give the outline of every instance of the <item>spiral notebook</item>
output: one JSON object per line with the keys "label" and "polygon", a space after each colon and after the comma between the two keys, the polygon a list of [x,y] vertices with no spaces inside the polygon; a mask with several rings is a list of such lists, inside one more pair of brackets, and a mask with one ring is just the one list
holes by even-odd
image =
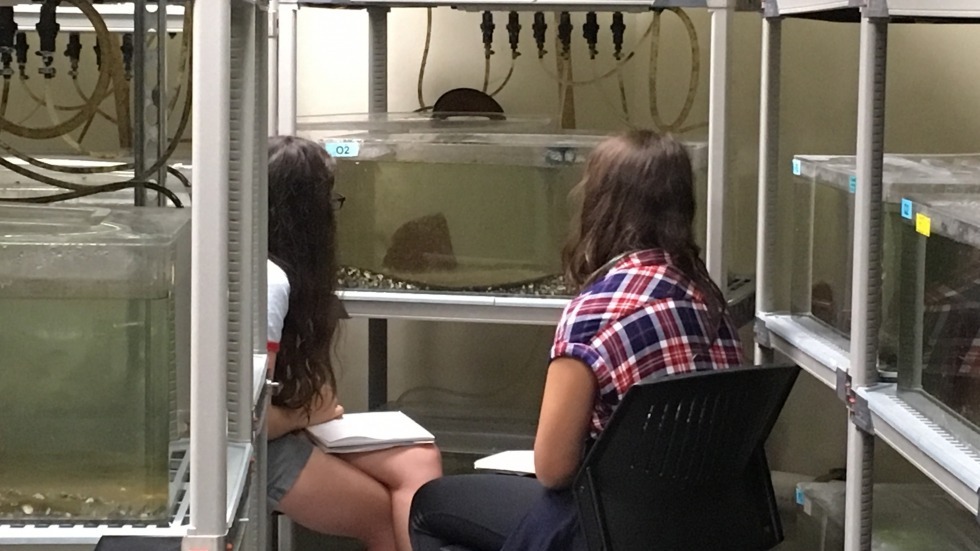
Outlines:
{"label": "spiral notebook", "polygon": [[306,431],[317,446],[329,453],[350,453],[377,450],[400,446],[431,443],[435,441],[434,435],[408,416],[399,411],[380,411],[375,412],[344,414],[341,418],[308,427]]}

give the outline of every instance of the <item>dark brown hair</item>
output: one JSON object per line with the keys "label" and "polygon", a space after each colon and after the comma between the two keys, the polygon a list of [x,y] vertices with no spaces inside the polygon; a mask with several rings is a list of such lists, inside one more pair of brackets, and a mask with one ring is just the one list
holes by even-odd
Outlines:
{"label": "dark brown hair", "polygon": [[647,249],[661,249],[670,255],[677,268],[692,280],[708,305],[710,319],[720,320],[725,304],[721,291],[711,279],[700,257],[700,249],[694,239],[693,228],[696,206],[693,171],[688,153],[682,144],[669,135],[661,135],[649,130],[635,130],[603,140],[587,160],[583,178],[574,191],[581,199],[581,216],[563,253],[566,281],[580,291],[607,263],[621,255]]}
{"label": "dark brown hair", "polygon": [[269,256],[287,275],[290,285],[289,303],[275,368],[275,380],[281,383],[281,389],[273,399],[274,404],[292,409],[302,409],[309,413],[320,397],[319,391],[325,385],[335,386],[335,377],[331,359],[331,344],[338,320],[331,313],[330,303],[334,298],[336,274],[336,222],[331,200],[334,183],[334,161],[323,148],[308,140],[288,136],[271,138],[269,144]]}

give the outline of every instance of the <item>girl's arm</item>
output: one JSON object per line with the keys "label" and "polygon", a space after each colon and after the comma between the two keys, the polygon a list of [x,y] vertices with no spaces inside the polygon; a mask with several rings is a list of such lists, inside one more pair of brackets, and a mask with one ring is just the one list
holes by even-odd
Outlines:
{"label": "girl's arm", "polygon": [[589,366],[579,360],[567,356],[553,359],[548,368],[534,448],[535,469],[537,478],[547,488],[558,489],[570,486],[581,463],[584,444],[588,435],[597,387],[596,379]]}
{"label": "girl's arm", "polygon": [[[301,409],[291,409],[270,405],[267,414],[267,431],[268,439],[274,439],[294,431],[303,429],[310,425],[322,423],[341,416],[344,410],[342,406],[338,404],[335,393],[328,387],[324,387],[321,391],[321,399],[318,406],[310,412],[309,416]],[[277,353],[271,352],[268,355],[268,363],[267,374],[270,380],[273,376]]]}

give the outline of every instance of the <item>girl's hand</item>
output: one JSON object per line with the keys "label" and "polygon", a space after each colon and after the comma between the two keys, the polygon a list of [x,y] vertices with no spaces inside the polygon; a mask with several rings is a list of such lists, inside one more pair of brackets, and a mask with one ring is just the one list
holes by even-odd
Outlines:
{"label": "girl's hand", "polygon": [[341,417],[344,412],[343,406],[339,404],[335,392],[326,385],[320,390],[320,397],[310,415],[307,426],[319,424]]}

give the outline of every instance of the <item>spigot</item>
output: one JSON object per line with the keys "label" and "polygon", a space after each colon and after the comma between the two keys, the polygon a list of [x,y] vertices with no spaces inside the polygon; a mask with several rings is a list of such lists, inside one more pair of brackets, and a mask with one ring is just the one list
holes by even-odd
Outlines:
{"label": "spigot", "polygon": [[18,32],[16,35],[16,42],[15,47],[16,59],[18,66],[20,78],[25,80],[29,78],[26,71],[26,66],[28,58],[29,46],[26,33],[24,32]]}
{"label": "spigot", "polygon": [[69,33],[69,39],[64,54],[69,60],[70,64],[69,74],[73,79],[77,78],[82,48],[80,38],[80,34],[76,32]]}
{"label": "spigot", "polygon": [[597,47],[599,27],[597,20],[597,16],[595,12],[588,12],[586,16],[586,21],[583,27],[583,35],[588,45],[590,55],[590,59],[595,59],[598,52]]}
{"label": "spigot", "polygon": [[4,79],[9,79],[13,76],[14,72],[12,68],[13,59],[16,52],[15,45],[15,38],[18,27],[15,21],[13,7],[9,6],[0,7],[0,62],[2,62],[2,68],[0,72]]}
{"label": "spigot", "polygon": [[43,75],[47,79],[54,78],[56,70],[53,66],[57,37],[60,27],[56,20],[56,10],[59,0],[48,0],[42,6],[40,12],[40,18],[35,27],[39,37],[40,43],[39,50],[35,53],[42,59],[42,66],[38,70],[39,74]]}
{"label": "spigot", "polygon": [[522,28],[520,24],[518,11],[511,11],[508,16],[508,22],[506,29],[508,32],[508,36],[510,47],[512,54],[512,58],[516,59],[521,54],[518,50],[519,44],[519,34]]}
{"label": "spigot", "polygon": [[124,33],[121,48],[124,66],[124,76],[126,80],[131,80],[133,73],[133,58],[134,54],[133,33]]}
{"label": "spigot", "polygon": [[484,46],[485,58],[489,59],[494,53],[492,49],[493,41],[493,33],[495,29],[495,25],[493,21],[493,17],[491,11],[484,11],[482,15],[482,21],[480,26],[482,33],[483,44]]}
{"label": "spigot", "polygon": [[539,60],[548,52],[544,48],[546,31],[548,26],[546,22],[544,13],[540,12],[535,12],[532,28],[533,35],[537,46]]}
{"label": "spigot", "polygon": [[562,49],[561,54],[563,58],[568,59],[570,52],[571,36],[573,28],[569,12],[561,12],[558,29],[558,39]]}
{"label": "spigot", "polygon": [[622,12],[614,12],[612,18],[611,30],[612,32],[614,48],[614,58],[617,60],[621,60],[625,29],[624,17]]}

